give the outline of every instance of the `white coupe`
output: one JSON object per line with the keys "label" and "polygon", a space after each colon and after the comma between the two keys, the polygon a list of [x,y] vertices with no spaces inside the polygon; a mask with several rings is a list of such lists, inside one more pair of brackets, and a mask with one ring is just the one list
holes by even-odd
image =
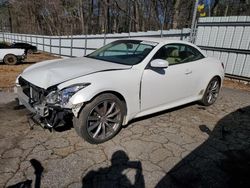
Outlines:
{"label": "white coupe", "polygon": [[84,57],[47,61],[36,64],[29,67],[17,78],[16,85],[16,91],[20,104],[24,105],[35,115],[31,116],[40,124],[48,128],[55,128],[67,117],[73,118],[73,125],[77,133],[86,140],[91,143],[101,143],[110,139],[118,133],[122,126],[126,124],[132,119],[168,109],[195,101],[198,101],[207,106],[213,104],[217,99],[224,76],[224,70],[223,65],[219,60],[209,57],[196,46],[190,43],[182,41],[167,40],[160,38],[141,38],[137,39],[132,39],[118,40],[103,47]]}

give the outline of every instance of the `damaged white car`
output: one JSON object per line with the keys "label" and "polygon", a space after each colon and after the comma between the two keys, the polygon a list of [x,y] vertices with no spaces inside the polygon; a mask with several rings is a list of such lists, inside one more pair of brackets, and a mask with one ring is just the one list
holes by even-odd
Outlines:
{"label": "damaged white car", "polygon": [[86,140],[91,143],[100,143],[108,140],[115,136],[124,124],[125,125],[132,119],[178,106],[195,101],[199,101],[204,105],[210,105],[214,103],[218,96],[224,75],[223,65],[219,60],[209,57],[193,44],[182,41],[174,41],[157,38],[145,38],[143,39],[136,39],[118,40],[107,45],[84,57],[48,61],[36,64],[29,67],[17,78],[16,85],[16,92],[20,103],[26,106],[33,114],[37,121],[45,127],[52,128],[56,127],[68,115],[73,117],[73,125],[77,133]]}

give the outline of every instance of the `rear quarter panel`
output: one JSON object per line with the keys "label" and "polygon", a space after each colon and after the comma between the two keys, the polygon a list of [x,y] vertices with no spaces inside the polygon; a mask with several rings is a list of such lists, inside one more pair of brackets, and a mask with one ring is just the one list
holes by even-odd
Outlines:
{"label": "rear quarter panel", "polygon": [[5,56],[5,55],[10,54],[12,54],[16,56],[22,56],[24,54],[24,50],[22,49],[14,49],[9,48],[7,49],[0,49],[0,60],[3,60]]}
{"label": "rear quarter panel", "polygon": [[219,76],[221,80],[221,84],[222,84],[224,77],[224,70],[222,66],[222,62],[219,60],[215,58],[209,57],[205,57],[202,61],[202,63],[201,70],[200,70],[202,74],[200,82],[200,89],[205,91],[205,88],[206,90],[208,84],[213,77],[218,76]]}

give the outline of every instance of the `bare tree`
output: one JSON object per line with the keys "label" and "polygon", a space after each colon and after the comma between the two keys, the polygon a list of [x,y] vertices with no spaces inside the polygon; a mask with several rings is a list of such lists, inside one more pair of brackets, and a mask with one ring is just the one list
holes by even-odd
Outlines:
{"label": "bare tree", "polygon": [[[158,30],[162,27],[166,29],[190,27],[191,23],[191,18],[195,1],[179,0],[39,0],[5,0],[4,3],[0,3],[0,29],[11,32],[36,34],[57,35],[88,34],[139,31]],[[250,15],[250,5],[248,0],[215,0],[211,10],[213,16],[234,15]]]}

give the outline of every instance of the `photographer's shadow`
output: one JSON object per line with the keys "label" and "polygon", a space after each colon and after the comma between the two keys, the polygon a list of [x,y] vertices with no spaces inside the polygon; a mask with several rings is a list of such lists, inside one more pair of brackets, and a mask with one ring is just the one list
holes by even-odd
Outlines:
{"label": "photographer's shadow", "polygon": [[[102,168],[98,169],[98,171],[92,171],[88,172],[82,180],[82,187],[85,188],[96,188],[94,187],[102,188],[123,187],[145,187],[144,178],[143,176],[141,162],[139,161],[129,161],[129,158],[125,152],[121,150],[114,152],[111,159],[111,165],[110,167]],[[135,170],[134,175],[135,173],[134,178],[131,178],[135,181],[133,182],[127,178],[127,173]],[[128,174],[132,174],[134,173],[130,173]]]}

